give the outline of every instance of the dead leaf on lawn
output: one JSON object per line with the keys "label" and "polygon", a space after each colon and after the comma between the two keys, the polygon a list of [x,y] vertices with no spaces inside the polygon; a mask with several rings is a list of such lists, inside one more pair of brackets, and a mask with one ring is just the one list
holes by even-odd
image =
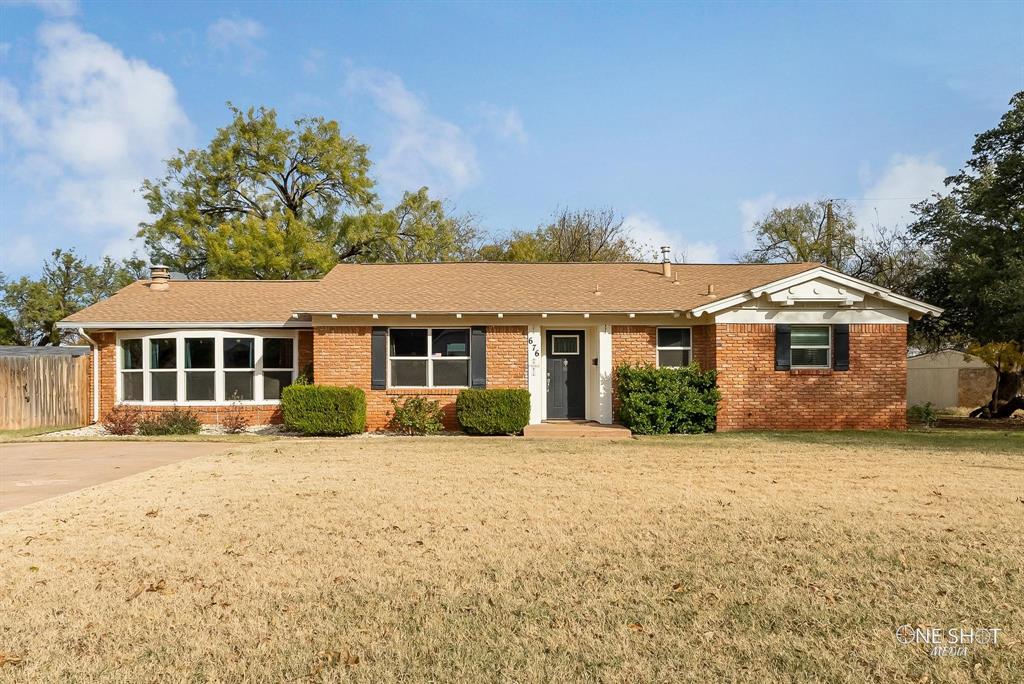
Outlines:
{"label": "dead leaf on lawn", "polygon": [[359,656],[351,653],[348,649],[343,651],[337,650],[327,650],[317,653],[315,661],[311,667],[309,675],[313,678],[328,667],[336,667],[340,665],[351,667],[359,664],[360,660]]}
{"label": "dead leaf on lawn", "polygon": [[629,624],[629,630],[636,632],[643,632],[644,630],[643,625],[637,622]]}
{"label": "dead leaf on lawn", "polygon": [[7,665],[17,666],[23,662],[23,657],[11,654],[0,653],[0,667]]}
{"label": "dead leaf on lawn", "polygon": [[681,592],[685,590],[684,587],[683,583],[679,582],[678,582],[672,585],[672,591],[675,592]]}
{"label": "dead leaf on lawn", "polygon": [[146,517],[156,517],[159,513],[159,509],[154,509],[147,511],[145,514]]}

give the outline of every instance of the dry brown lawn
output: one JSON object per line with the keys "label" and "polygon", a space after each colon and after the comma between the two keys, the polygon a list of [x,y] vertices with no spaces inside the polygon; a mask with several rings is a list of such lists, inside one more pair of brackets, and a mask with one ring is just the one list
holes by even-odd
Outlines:
{"label": "dry brown lawn", "polygon": [[[313,440],[231,445],[221,454],[187,461],[6,513],[0,523],[0,681],[748,681],[1021,682],[1024,659],[1024,441],[982,439],[952,446],[940,437],[864,438],[761,435],[666,438],[619,443],[541,442],[460,438]],[[972,646],[965,657],[932,657],[926,647],[899,645],[893,631],[901,624],[1002,629],[997,646]]]}

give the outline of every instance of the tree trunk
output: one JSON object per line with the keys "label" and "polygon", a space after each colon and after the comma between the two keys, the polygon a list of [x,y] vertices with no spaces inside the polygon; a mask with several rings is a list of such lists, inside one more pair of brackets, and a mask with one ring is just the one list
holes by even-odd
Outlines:
{"label": "tree trunk", "polygon": [[1024,397],[1020,394],[1024,386],[1024,373],[1016,372],[997,371],[997,379],[996,388],[993,392],[991,400],[985,405],[971,412],[970,417],[997,418],[1008,418],[1019,409],[1024,410]]}

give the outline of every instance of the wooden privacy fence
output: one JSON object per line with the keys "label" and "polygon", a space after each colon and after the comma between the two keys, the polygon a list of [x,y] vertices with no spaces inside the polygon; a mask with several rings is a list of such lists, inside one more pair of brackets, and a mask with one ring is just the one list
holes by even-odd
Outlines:
{"label": "wooden privacy fence", "polygon": [[88,423],[91,415],[89,390],[90,389],[89,356],[32,356],[0,355],[0,429],[15,429],[52,426],[81,426]]}

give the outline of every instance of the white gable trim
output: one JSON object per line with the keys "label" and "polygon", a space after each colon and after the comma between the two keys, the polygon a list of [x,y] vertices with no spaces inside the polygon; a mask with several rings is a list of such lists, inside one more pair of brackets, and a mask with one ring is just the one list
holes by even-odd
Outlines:
{"label": "white gable trim", "polygon": [[[866,296],[873,296],[897,307],[909,311],[915,319],[925,315],[939,316],[942,309],[911,298],[899,295],[886,288],[846,275],[827,267],[821,266],[798,274],[762,285],[745,292],[695,308],[690,312],[695,316],[718,313],[744,304],[767,295],[769,300],[775,304],[785,306],[801,303],[829,304],[839,307],[848,307],[863,301]],[[817,293],[805,293],[800,291],[800,286],[816,280],[823,281],[830,291]]]}

